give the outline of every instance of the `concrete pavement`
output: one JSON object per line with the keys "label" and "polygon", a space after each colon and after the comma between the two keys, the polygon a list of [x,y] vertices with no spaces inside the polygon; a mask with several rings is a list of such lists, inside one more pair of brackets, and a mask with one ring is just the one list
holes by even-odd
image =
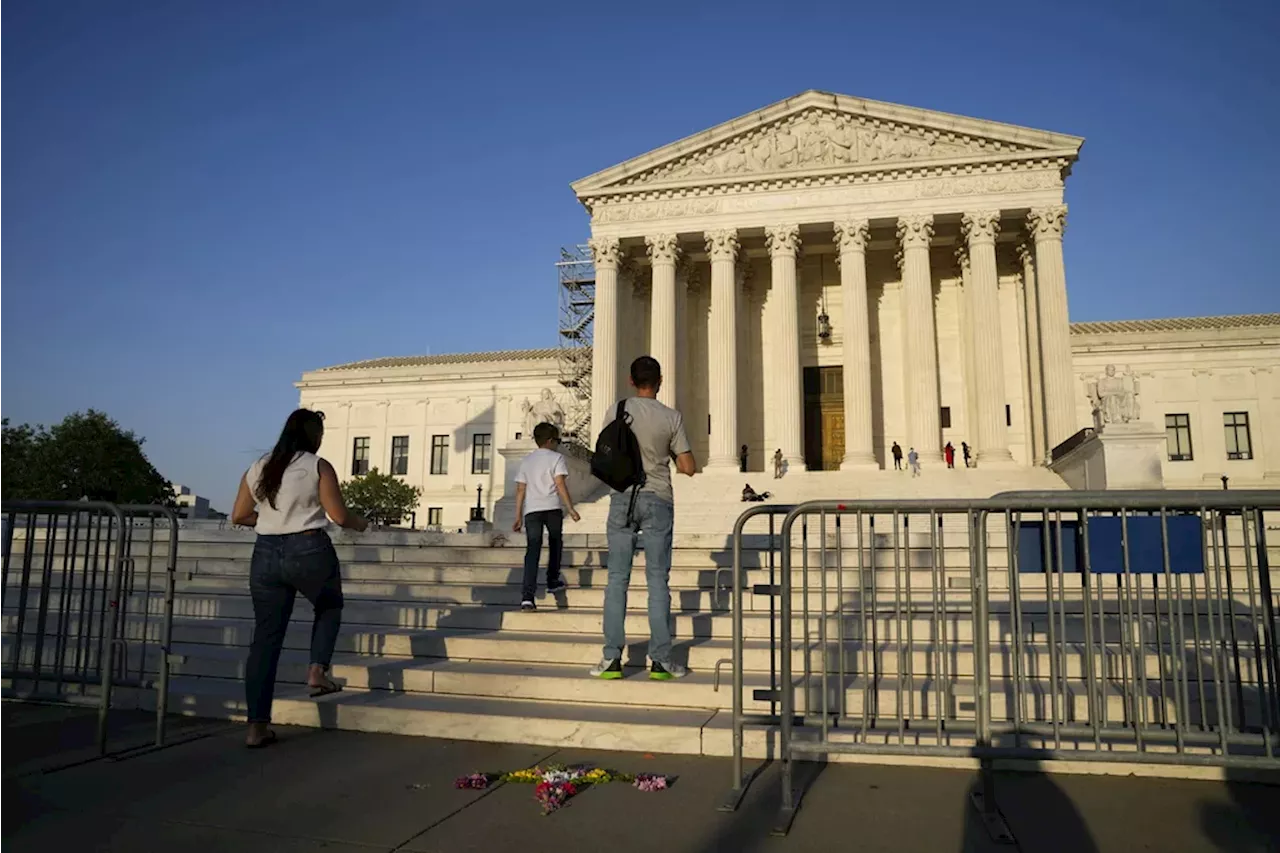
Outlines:
{"label": "concrete pavement", "polygon": [[[768,837],[780,793],[774,767],[765,769],[737,813],[720,813],[714,808],[729,784],[729,761],[702,757],[611,753],[282,727],[280,744],[262,751],[243,750],[241,729],[221,723],[187,722],[176,734],[187,741],[166,749],[66,767],[66,755],[82,756],[89,712],[5,704],[3,840],[5,851],[118,851],[122,853],[305,851],[340,853],[520,850],[660,851],[667,853],[810,851],[1129,851],[1262,853],[1280,848],[1280,788],[1255,784],[1000,773],[996,782],[1000,805],[1019,843],[1013,848],[992,844],[965,803],[974,776],[969,771],[848,765],[812,766],[812,783],[788,838]],[[585,791],[560,813],[543,818],[528,785],[506,785],[484,792],[454,790],[453,778],[468,772],[514,769],[546,761],[587,762],[626,771],[663,772],[677,777],[671,790],[647,795],[617,782]],[[118,738],[132,726],[144,732],[147,719],[128,718],[113,728]]]}

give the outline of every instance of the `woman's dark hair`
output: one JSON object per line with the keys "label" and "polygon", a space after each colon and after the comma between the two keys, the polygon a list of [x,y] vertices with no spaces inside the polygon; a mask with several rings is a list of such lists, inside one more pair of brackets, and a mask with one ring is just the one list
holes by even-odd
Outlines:
{"label": "woman's dark hair", "polygon": [[304,452],[315,453],[320,447],[324,429],[323,413],[305,409],[297,409],[288,417],[277,442],[270,454],[254,489],[255,497],[260,501],[265,500],[275,510],[275,501],[285,471],[298,454]]}

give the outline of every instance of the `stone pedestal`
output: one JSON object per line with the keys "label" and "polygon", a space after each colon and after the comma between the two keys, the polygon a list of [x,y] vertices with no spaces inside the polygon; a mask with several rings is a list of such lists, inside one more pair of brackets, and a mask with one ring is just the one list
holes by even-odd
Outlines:
{"label": "stone pedestal", "polygon": [[1151,425],[1142,423],[1109,425],[1052,462],[1050,468],[1062,477],[1073,490],[1147,490],[1164,488],[1163,463],[1167,449],[1165,432]]}

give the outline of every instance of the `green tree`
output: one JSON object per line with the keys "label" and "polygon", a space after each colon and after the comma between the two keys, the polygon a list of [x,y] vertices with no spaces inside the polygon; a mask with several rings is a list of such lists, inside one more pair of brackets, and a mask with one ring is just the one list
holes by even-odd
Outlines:
{"label": "green tree", "polygon": [[27,492],[27,481],[32,472],[30,468],[32,448],[36,446],[36,430],[24,424],[19,427],[10,427],[8,418],[0,418],[0,501],[16,501],[31,497]]}
{"label": "green tree", "polygon": [[343,498],[349,508],[367,517],[371,522],[383,524],[396,524],[416,509],[422,495],[422,489],[408,484],[390,475],[384,474],[373,468],[366,474],[352,479],[342,484]]}
{"label": "green tree", "polygon": [[4,500],[73,500],[88,499],[141,504],[163,503],[172,505],[174,498],[170,484],[147,459],[142,449],[143,439],[124,429],[102,412],[91,410],[70,415],[52,428],[25,424],[11,428],[7,418],[3,422],[3,476],[0,487]]}

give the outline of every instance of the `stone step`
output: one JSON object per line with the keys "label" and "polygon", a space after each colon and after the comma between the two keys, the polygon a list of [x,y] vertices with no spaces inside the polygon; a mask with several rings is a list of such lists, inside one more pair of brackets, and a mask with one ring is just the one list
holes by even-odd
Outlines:
{"label": "stone step", "polygon": [[[604,681],[590,677],[582,666],[547,664],[381,658],[374,656],[338,655],[330,674],[349,690],[358,690],[666,708],[728,709],[732,707],[732,677],[726,670],[717,690],[714,673],[696,673],[676,682],[654,685],[643,668],[627,667],[623,680]],[[843,682],[834,673],[824,681],[820,676],[796,677],[795,709],[800,712],[860,715],[864,707],[873,716],[899,716],[899,708],[910,719],[931,721],[942,711],[945,718],[974,720],[974,682],[967,678],[943,679],[845,676]],[[1059,719],[1083,720],[1090,715],[1086,681],[1061,679],[1055,691],[1047,679],[1022,679],[1021,719],[1050,721],[1056,692]],[[1097,682],[1105,701],[1097,707],[1111,720],[1119,720],[1142,705],[1148,719],[1175,719],[1177,705],[1175,681],[1148,680],[1144,703],[1136,685],[1125,691],[1119,682]],[[242,685],[246,655],[240,650],[176,645],[172,678],[218,679]],[[765,673],[744,674],[744,710],[748,713],[776,712],[775,700],[755,694],[768,689],[772,679]],[[284,651],[276,680],[282,691],[305,684],[309,660],[305,651]],[[1016,702],[1012,679],[994,679],[992,686],[992,714],[995,721],[1012,720]],[[1203,707],[1194,681],[1188,689],[1190,723],[1215,722],[1216,706],[1212,690],[1207,688]],[[1261,713],[1257,689],[1247,692],[1245,712],[1252,718]],[[157,650],[149,650],[145,672],[154,675]],[[128,671],[137,672],[136,655]]]}
{"label": "stone step", "polygon": [[[419,630],[348,624],[338,639],[338,652],[400,657],[589,665],[600,659],[601,637],[597,634],[562,634],[546,632],[490,631],[453,628]],[[868,642],[845,638],[843,660],[845,674],[876,673],[884,677],[899,674],[920,678],[940,675],[958,677],[974,675],[973,645],[955,641],[938,646],[926,640]],[[1053,655],[1043,643],[1023,642],[1020,655],[1021,673],[1028,677],[1048,677],[1055,666],[1060,677],[1085,678],[1088,659],[1092,658],[1095,675],[1138,678],[1133,650],[1113,640],[1089,656],[1080,644],[1066,643]],[[174,643],[246,648],[254,630],[250,620],[218,619],[174,620]],[[731,642],[725,638],[675,637],[673,658],[696,671],[712,671],[719,661],[731,659]],[[831,651],[824,657],[820,637],[814,632],[807,642],[798,636],[792,646],[792,670],[838,671],[841,660],[833,636],[825,646]],[[775,666],[767,639],[744,639],[744,671],[768,672]],[[1167,643],[1157,655],[1151,636],[1141,650],[1146,678],[1159,678],[1169,673],[1174,664]],[[992,677],[1012,676],[1015,656],[1012,641],[994,641],[989,666]],[[624,653],[624,664],[645,666],[647,634],[636,633]],[[308,649],[310,625],[294,619],[286,636],[285,648]],[[1248,683],[1257,680],[1257,662],[1250,647],[1242,643],[1239,658],[1241,678]],[[1195,662],[1192,644],[1183,644],[1186,669],[1212,676],[1213,660]],[[139,641],[145,629],[141,618],[126,618],[123,642]],[[160,628],[153,619],[145,627],[150,642],[155,642]],[[8,655],[10,637],[3,640]]]}

